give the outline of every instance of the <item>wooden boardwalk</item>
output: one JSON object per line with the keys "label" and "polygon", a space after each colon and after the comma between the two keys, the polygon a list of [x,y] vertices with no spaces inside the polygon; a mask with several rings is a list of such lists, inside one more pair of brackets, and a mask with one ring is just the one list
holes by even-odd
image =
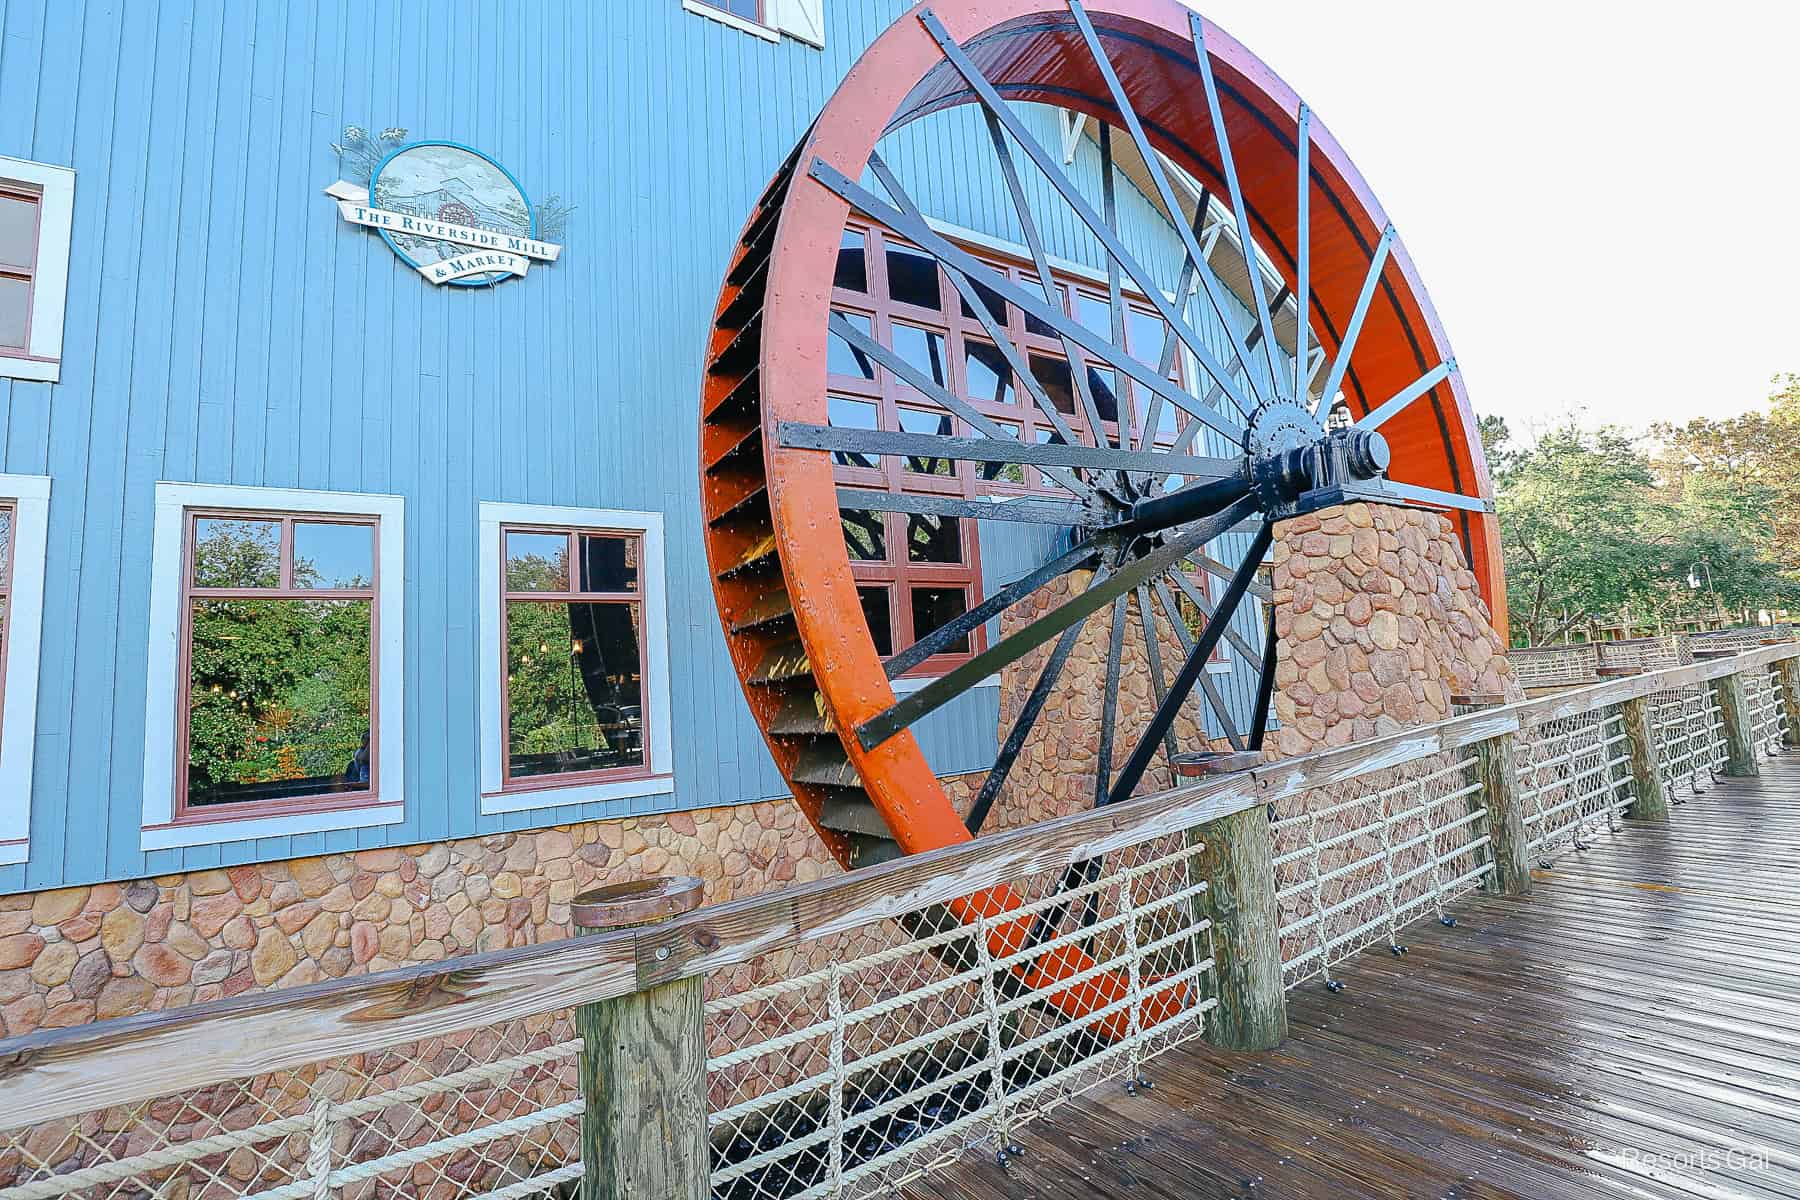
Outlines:
{"label": "wooden boardwalk", "polygon": [[1455,929],[1428,920],[1410,928],[1406,958],[1378,947],[1340,965],[1341,994],[1311,980],[1290,994],[1291,1038],[1276,1052],[1238,1054],[1192,1043],[1149,1064],[1155,1090],[1130,1097],[1113,1083],[1025,1127],[1018,1139],[1026,1155],[1006,1169],[970,1158],[908,1186],[914,1200],[990,1200],[997,1197],[1610,1197],[1800,1198],[1800,755],[1765,762],[1761,778],[1727,781],[1677,807],[1668,825],[1633,823],[1539,872],[1530,898],[1471,897],[1458,906]]}

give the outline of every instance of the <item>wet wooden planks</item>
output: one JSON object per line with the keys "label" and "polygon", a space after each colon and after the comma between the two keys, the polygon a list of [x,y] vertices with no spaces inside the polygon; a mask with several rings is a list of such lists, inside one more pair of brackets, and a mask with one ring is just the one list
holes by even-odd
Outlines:
{"label": "wet wooden planks", "polygon": [[1128,1097],[1115,1083],[1061,1107],[1017,1134],[1026,1155],[1006,1170],[972,1157],[908,1186],[914,1200],[1092,1197],[1605,1197],[1800,1200],[1800,756],[1766,762],[1761,778],[1728,780],[1676,807],[1668,825],[1628,823],[1537,872],[1530,898],[1472,897],[1458,905],[1455,929],[1427,920],[1406,930],[1410,953],[1398,959],[1379,946],[1337,968],[1346,990],[1332,995],[1315,979],[1290,994],[1291,1037],[1277,1052],[1236,1054],[1192,1043],[1149,1064],[1155,1090]]}

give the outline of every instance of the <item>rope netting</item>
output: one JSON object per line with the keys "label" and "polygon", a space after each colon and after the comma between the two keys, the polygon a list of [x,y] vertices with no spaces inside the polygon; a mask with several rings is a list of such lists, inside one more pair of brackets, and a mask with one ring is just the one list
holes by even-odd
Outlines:
{"label": "rope netting", "polygon": [[150,1196],[171,1200],[253,1197],[257,1200],[368,1199],[399,1194],[425,1199],[542,1196],[580,1174],[577,1140],[581,1106],[575,1064],[580,1048],[567,1014],[548,1014],[254,1077],[0,1133],[0,1200],[124,1200]]}
{"label": "rope netting", "polygon": [[[1191,867],[1202,846],[1172,836],[1120,851],[1070,889],[1061,870],[1027,877],[1012,886],[1026,901],[1013,911],[965,924],[937,908],[885,919],[750,962],[706,1008],[714,1196],[746,1199],[855,1195],[891,1188],[979,1143],[1004,1153],[1017,1126],[1108,1078],[1135,1080],[1146,1059],[1201,1032],[1211,955],[1209,923],[1202,914],[1205,887]],[[1084,951],[1093,965],[1053,983],[1028,983],[1031,967],[1073,947]],[[1113,997],[1073,1018],[1057,1006],[1058,997],[1088,996],[1104,984]],[[1032,930],[1010,953],[996,952],[1001,925]]]}
{"label": "rope netting", "polygon": [[1344,783],[1304,792],[1278,804],[1273,825],[1276,855],[1274,861],[1285,985],[1291,987],[1317,974],[1331,980],[1331,963],[1383,940],[1400,952],[1399,930],[1425,914],[1446,919],[1445,903],[1476,885],[1492,869],[1484,803],[1473,752],[1434,756]]}

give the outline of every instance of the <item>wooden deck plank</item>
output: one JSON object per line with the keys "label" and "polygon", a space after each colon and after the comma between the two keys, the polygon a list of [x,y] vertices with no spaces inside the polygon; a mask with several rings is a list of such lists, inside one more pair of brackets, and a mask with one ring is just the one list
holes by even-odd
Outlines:
{"label": "wooden deck plank", "polygon": [[[1768,761],[1760,778],[1729,779],[1676,806],[1667,825],[1630,821],[1537,869],[1531,897],[1469,896],[1457,905],[1454,929],[1426,920],[1404,931],[1410,952],[1398,959],[1379,947],[1334,966],[1346,990],[1333,994],[1312,980],[1289,994],[1290,1039],[1271,1053],[1234,1053],[1191,1042],[1148,1064],[1157,1088],[1131,1097],[1113,1083],[1062,1106],[1018,1133],[1026,1155],[1005,1168],[971,1157],[907,1187],[919,1200],[1372,1196],[1800,1200],[1800,755]],[[1656,1155],[1712,1155],[1706,1164],[1649,1163]]]}

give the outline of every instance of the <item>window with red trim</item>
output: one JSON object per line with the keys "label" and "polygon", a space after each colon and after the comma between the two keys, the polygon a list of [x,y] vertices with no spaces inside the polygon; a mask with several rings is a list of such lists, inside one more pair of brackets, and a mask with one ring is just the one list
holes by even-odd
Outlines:
{"label": "window with red trim", "polygon": [[37,268],[42,199],[39,190],[27,186],[0,181],[0,354],[24,355],[29,347],[33,294]]}
{"label": "window with red trim", "polygon": [[641,536],[635,533],[558,527],[502,525],[502,740],[505,748],[503,788],[527,788],[647,774],[644,720],[644,653]]}
{"label": "window with red trim", "polygon": [[[1064,434],[1023,387],[982,321],[930,256],[879,226],[850,225],[841,238],[831,308],[938,385],[964,399],[1008,434],[1033,443],[1061,443]],[[977,523],[954,517],[847,511],[843,515],[846,543],[865,615],[880,654],[891,655],[967,609],[981,598]],[[1139,442],[1151,410],[1150,391],[1078,353],[1072,369],[1062,341],[1048,326],[976,283],[985,313],[1020,353],[1071,436],[1084,444],[1094,444],[1072,371],[1084,370],[1104,437],[1116,446],[1122,414]],[[839,427],[957,436],[980,433],[838,337],[828,339],[828,420]],[[836,479],[846,485],[900,492],[965,497],[1067,493],[1030,466],[840,452],[833,452]],[[1123,323],[1128,350],[1154,368],[1163,360],[1165,324],[1146,301],[1126,296]],[[1056,277],[1056,305],[1111,338],[1111,310],[1104,290],[1086,281]],[[985,263],[1023,289],[1042,294],[1034,267],[983,253]],[[982,647],[982,631],[917,668],[920,674],[939,674]],[[1165,402],[1156,417],[1158,443],[1172,444],[1191,418]],[[1171,355],[1170,378],[1179,383],[1184,373],[1180,355]]]}
{"label": "window with red trim", "polygon": [[180,667],[182,694],[175,815],[209,819],[243,810],[264,813],[308,811],[366,802],[377,793],[380,766],[372,700],[378,690],[373,649],[378,640],[377,517],[191,509],[185,515]]}

